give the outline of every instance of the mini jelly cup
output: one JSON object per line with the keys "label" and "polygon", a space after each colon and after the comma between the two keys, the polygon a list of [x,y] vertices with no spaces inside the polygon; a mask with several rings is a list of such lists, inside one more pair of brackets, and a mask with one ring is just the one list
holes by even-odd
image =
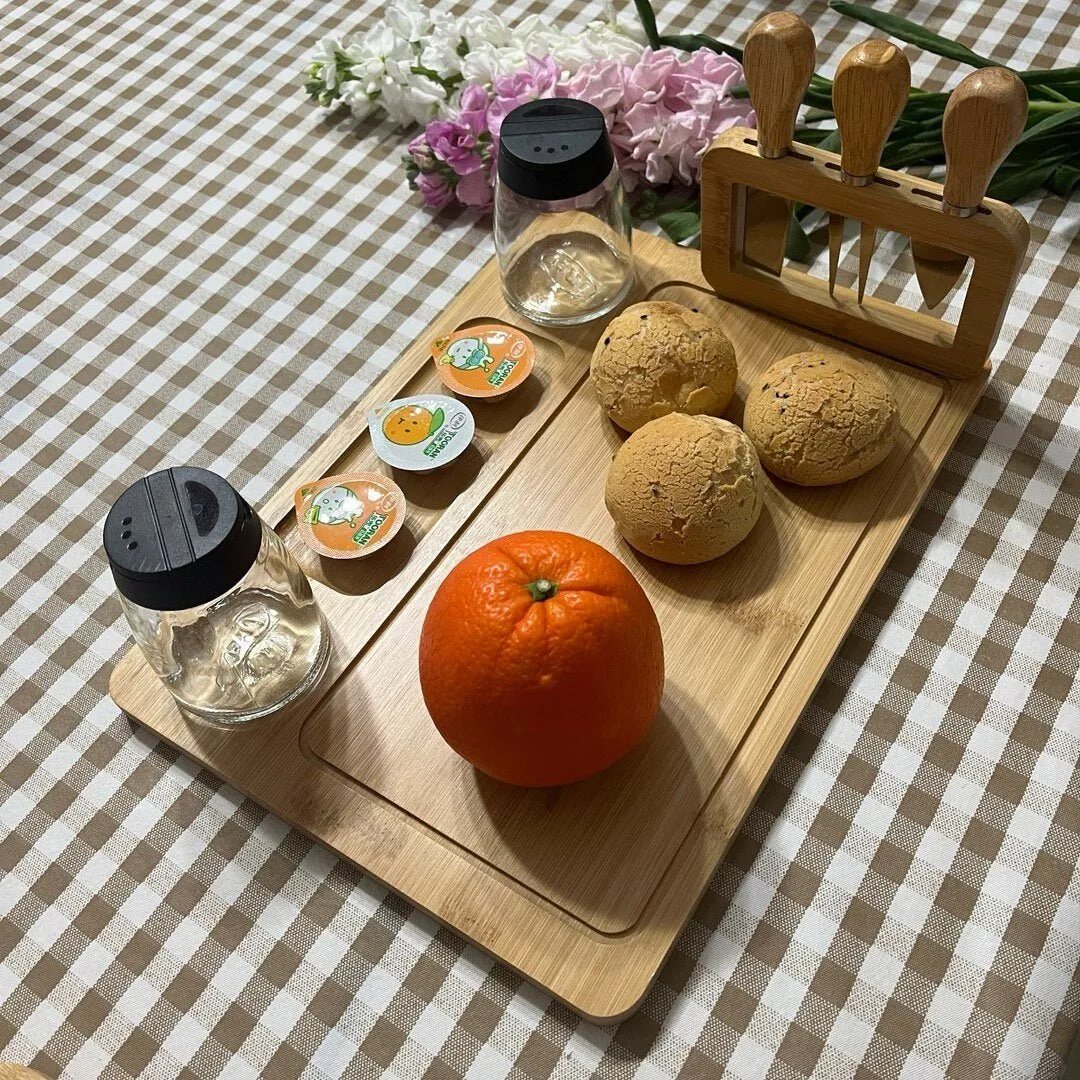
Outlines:
{"label": "mini jelly cup", "polygon": [[369,411],[368,420],[373,449],[382,461],[395,468],[420,473],[428,473],[449,464],[466,451],[475,433],[475,421],[469,408],[455,398],[444,395],[428,394],[412,396],[378,404]]}
{"label": "mini jelly cup", "polygon": [[530,338],[520,330],[506,324],[485,324],[468,327],[435,339],[431,344],[431,353],[441,380],[453,393],[472,398],[499,398],[509,393],[523,383],[532,371],[535,355],[535,348]]}
{"label": "mini jelly cup", "polygon": [[407,504],[401,489],[388,477],[372,472],[358,472],[327,477],[298,488],[294,495],[299,531],[306,545],[322,556],[337,559],[363,558],[386,546],[398,532],[404,522]]}

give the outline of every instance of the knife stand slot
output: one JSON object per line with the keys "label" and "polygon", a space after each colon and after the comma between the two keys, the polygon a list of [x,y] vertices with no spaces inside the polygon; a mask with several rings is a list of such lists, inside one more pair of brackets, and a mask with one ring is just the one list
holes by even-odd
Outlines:
{"label": "knife stand slot", "polygon": [[[716,294],[945,376],[969,379],[983,372],[996,339],[1028,244],[1029,229],[1020,212],[997,200],[984,200],[977,213],[962,219],[941,212],[942,187],[929,180],[886,169],[879,170],[875,183],[856,188],[839,180],[840,156],[799,143],[783,158],[766,160],[758,156],[753,130],[736,127],[723,134],[704,155],[701,179],[702,224],[701,268]],[[745,190],[762,191],[910,236],[912,240],[940,246],[972,260],[969,285],[957,325],[870,295],[860,305],[851,291],[839,288],[830,296],[827,282],[785,266],[779,278],[743,260]]]}

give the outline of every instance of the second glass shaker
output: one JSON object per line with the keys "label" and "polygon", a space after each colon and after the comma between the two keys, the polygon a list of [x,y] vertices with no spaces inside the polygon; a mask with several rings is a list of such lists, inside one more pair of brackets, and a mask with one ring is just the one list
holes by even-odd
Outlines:
{"label": "second glass shaker", "polygon": [[186,711],[223,723],[236,723],[273,712],[305,691],[318,678],[328,662],[329,636],[306,577],[280,539],[223,477],[196,467],[176,467],[146,476],[124,491],[109,512],[104,528],[104,544],[127,621],[150,666]]}
{"label": "second glass shaker", "polygon": [[510,306],[536,324],[571,325],[588,321],[610,312],[625,298],[632,284],[631,225],[625,194],[601,112],[590,104],[573,99],[544,99],[518,106],[504,119],[500,133],[493,225],[504,293]]}

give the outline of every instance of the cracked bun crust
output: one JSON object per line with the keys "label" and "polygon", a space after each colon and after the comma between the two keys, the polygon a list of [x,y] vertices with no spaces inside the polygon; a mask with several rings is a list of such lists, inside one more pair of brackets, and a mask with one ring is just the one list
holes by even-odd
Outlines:
{"label": "cracked bun crust", "polygon": [[649,556],[669,563],[690,564],[708,561],[727,552],[747,536],[759,518],[763,503],[763,476],[755,450],[746,435],[732,423],[710,416],[691,416],[673,413],[645,424],[620,447],[611,464],[605,488],[605,503],[620,532],[633,547]]}
{"label": "cracked bun crust", "polygon": [[610,322],[596,346],[591,359],[591,377],[600,401],[609,418],[625,430],[634,431],[650,420],[675,412],[718,415],[726,409],[734,394],[737,372],[734,348],[726,334],[712,319],[680,304],[660,300],[633,304]]}
{"label": "cracked bun crust", "polygon": [[750,388],[745,405],[744,428],[753,443],[763,466],[773,475],[803,486],[821,486],[843,482],[860,476],[884,460],[894,447],[900,429],[897,403],[887,385],[869,367],[840,354],[824,352],[796,353],[770,366]]}

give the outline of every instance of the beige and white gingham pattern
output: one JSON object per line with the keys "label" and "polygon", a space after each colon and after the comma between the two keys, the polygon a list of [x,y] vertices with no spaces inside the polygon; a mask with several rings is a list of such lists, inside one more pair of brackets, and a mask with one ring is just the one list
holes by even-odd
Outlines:
{"label": "beige and white gingham pattern", "polygon": [[[905,1080],[1055,1077],[1080,1015],[1076,975],[1080,951],[1080,704],[1075,681],[1080,653],[1080,405],[1080,207],[1051,196],[1026,202],[1034,242],[995,354],[996,375],[639,1015],[613,1030],[591,1026],[123,719],[106,696],[107,674],[127,642],[98,538],[109,503],[140,473],[188,461],[223,472],[256,503],[268,494],[489,256],[489,227],[458,213],[429,218],[401,182],[402,135],[387,124],[324,115],[304,100],[300,70],[314,40],[350,21],[369,25],[377,5],[292,0],[0,0],[0,1054],[59,1077],[402,1078],[798,1078]],[[1068,0],[896,0],[893,8],[1016,68],[1080,63],[1080,11]],[[764,6],[744,0],[691,5],[658,4],[661,24],[737,40]],[[817,4],[806,5],[825,70],[866,31]],[[504,13],[581,20],[599,9],[516,0]],[[956,67],[910,51],[918,85],[954,85]],[[881,289],[915,297],[884,237]]]}

